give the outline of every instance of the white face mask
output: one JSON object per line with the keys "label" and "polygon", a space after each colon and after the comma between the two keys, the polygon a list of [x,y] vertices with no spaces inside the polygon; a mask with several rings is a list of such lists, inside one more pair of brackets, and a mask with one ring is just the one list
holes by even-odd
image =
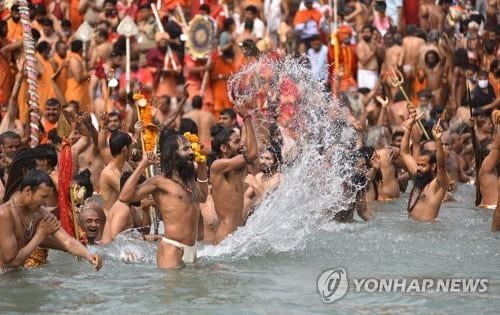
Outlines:
{"label": "white face mask", "polygon": [[483,89],[488,87],[488,80],[478,80],[478,86]]}

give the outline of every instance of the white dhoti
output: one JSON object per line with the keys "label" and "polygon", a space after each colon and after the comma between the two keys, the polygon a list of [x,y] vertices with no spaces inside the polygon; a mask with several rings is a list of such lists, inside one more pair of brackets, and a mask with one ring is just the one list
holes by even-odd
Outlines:
{"label": "white dhoti", "polygon": [[370,70],[362,69],[358,69],[357,72],[357,76],[358,88],[369,88],[370,90],[374,88],[378,80],[378,73],[379,72]]}

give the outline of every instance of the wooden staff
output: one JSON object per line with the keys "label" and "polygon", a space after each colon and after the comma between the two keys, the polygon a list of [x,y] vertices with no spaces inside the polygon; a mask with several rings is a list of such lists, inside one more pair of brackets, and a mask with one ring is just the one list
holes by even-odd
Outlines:
{"label": "wooden staff", "polygon": [[[395,87],[399,88],[405,98],[407,102],[407,109],[414,108],[414,107],[404,89],[402,85],[404,81],[402,74],[398,73],[395,72],[394,69],[391,69],[391,73],[392,75],[390,79],[391,84]],[[424,135],[427,141],[431,139],[428,134],[421,121],[422,120],[418,120],[417,123],[418,126]]]}
{"label": "wooden staff", "polygon": [[[204,72],[200,90],[200,96],[203,96],[205,91],[207,87],[209,78],[210,70],[205,70]],[[212,60],[211,56],[209,56],[207,62],[207,66],[211,67]]]}

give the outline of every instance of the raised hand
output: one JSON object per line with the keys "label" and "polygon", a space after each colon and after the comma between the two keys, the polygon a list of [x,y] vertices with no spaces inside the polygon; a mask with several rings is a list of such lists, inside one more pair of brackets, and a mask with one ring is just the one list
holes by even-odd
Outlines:
{"label": "raised hand", "polygon": [[145,165],[145,166],[154,165],[158,163],[158,156],[153,152],[144,152],[143,155],[142,163],[146,164]]}
{"label": "raised hand", "polygon": [[411,130],[416,121],[420,120],[423,116],[423,113],[422,113],[418,115],[417,114],[415,110],[410,110],[410,114],[409,118],[405,121],[404,120],[403,125],[406,129]]}
{"label": "raised hand", "polygon": [[441,120],[439,118],[437,122],[432,129],[432,133],[435,140],[441,140],[442,132],[443,130],[441,126],[440,125]]}
{"label": "raised hand", "polygon": [[103,112],[100,117],[99,122],[100,130],[104,130],[106,128],[108,120],[108,114],[107,112]]}
{"label": "raised hand", "polygon": [[376,100],[380,103],[383,108],[384,108],[388,105],[389,101],[388,97],[384,97],[381,95],[377,96],[376,95]]}

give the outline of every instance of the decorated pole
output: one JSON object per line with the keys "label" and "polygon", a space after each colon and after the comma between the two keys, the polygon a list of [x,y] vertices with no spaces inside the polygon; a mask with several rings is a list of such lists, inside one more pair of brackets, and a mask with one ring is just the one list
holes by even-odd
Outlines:
{"label": "decorated pole", "polygon": [[28,102],[30,109],[30,144],[33,148],[38,145],[40,140],[40,131],[39,126],[41,117],[39,113],[38,98],[39,100],[38,91],[38,79],[37,60],[35,54],[35,42],[32,33],[32,28],[27,0],[19,0],[17,3],[19,6],[21,22],[23,29],[23,44],[26,62],[25,65],[25,71],[27,72],[28,94]]}
{"label": "decorated pole", "polygon": [[130,68],[130,37],[138,35],[139,31],[136,25],[130,16],[125,16],[122,20],[118,26],[117,29],[118,34],[126,37],[126,91],[128,95],[131,91]]}

